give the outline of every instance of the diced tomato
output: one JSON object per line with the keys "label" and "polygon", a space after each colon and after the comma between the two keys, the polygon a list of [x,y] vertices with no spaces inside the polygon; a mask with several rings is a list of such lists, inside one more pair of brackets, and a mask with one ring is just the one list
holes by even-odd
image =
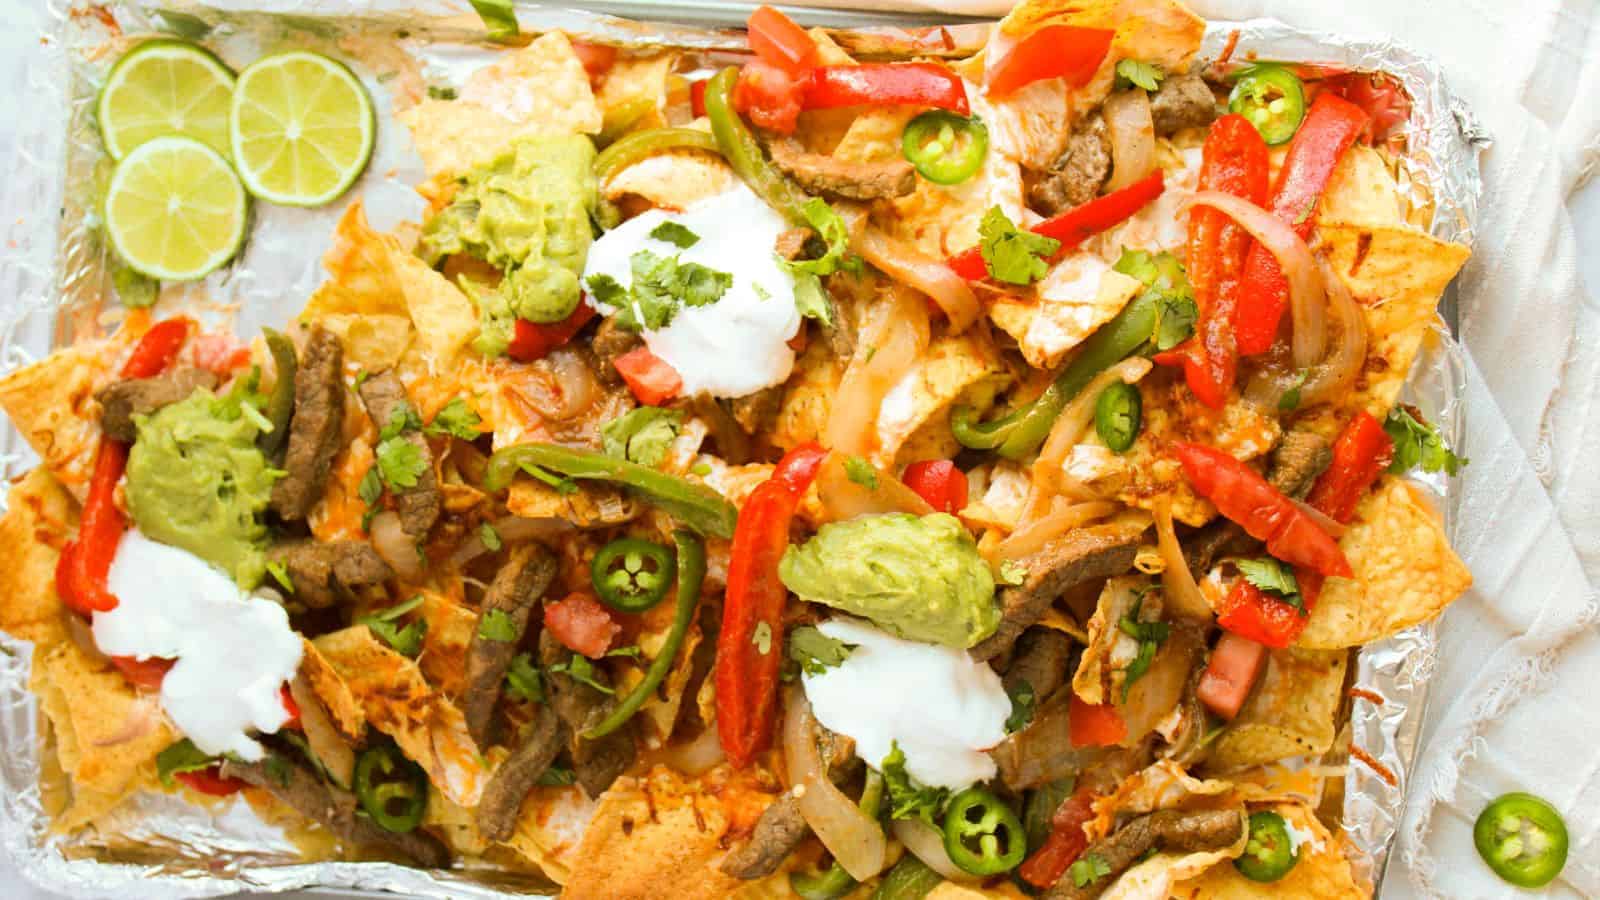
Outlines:
{"label": "diced tomato", "polygon": [[638,401],[644,405],[658,406],[674,398],[681,392],[683,385],[681,377],[667,362],[656,356],[646,347],[641,346],[617,358],[613,364]]}
{"label": "diced tomato", "polygon": [[175,660],[164,658],[153,658],[142,660],[126,656],[112,656],[109,661],[123,674],[126,681],[134,687],[149,691],[158,691],[166,674],[175,664]]}
{"label": "diced tomato", "polygon": [[748,42],[752,50],[762,62],[796,76],[803,75],[816,65],[818,54],[816,43],[808,32],[783,13],[765,4],[753,12],[747,22]]}
{"label": "diced tomato", "polygon": [[1089,705],[1074,692],[1070,699],[1069,712],[1070,741],[1073,747],[1110,746],[1120,743],[1127,735],[1127,726],[1114,704]]}
{"label": "diced tomato", "polygon": [[229,335],[218,333],[209,333],[198,336],[194,342],[195,361],[197,365],[224,379],[249,364],[251,356],[250,348]]}
{"label": "diced tomato", "polygon": [[937,511],[953,514],[967,505],[968,495],[968,482],[964,473],[948,460],[932,460],[913,463],[906,468],[903,478],[904,483],[925,500]]}
{"label": "diced tomato", "polygon": [[1267,647],[1262,643],[1229,631],[1224,631],[1213,649],[1209,662],[1196,688],[1196,696],[1204,705],[1223,719],[1232,720],[1238,713],[1260,675],[1267,661]]}
{"label": "diced tomato", "polygon": [[230,796],[247,785],[238,779],[225,778],[220,775],[220,765],[214,765],[208,768],[194,771],[173,773],[173,777],[195,791],[212,796]]}
{"label": "diced tomato", "polygon": [[556,348],[565,344],[597,314],[594,307],[585,298],[566,319],[552,323],[535,323],[519,318],[515,324],[513,337],[507,347],[507,356],[520,362],[532,362],[542,358]]}
{"label": "diced tomato", "polygon": [[1280,599],[1268,595],[1241,577],[1233,585],[1218,607],[1217,624],[1224,630],[1274,649],[1282,649],[1293,643],[1305,627],[1310,607],[1310,596],[1301,577],[1302,600],[1306,603],[1306,614]]}
{"label": "diced tomato", "polygon": [[1307,498],[1307,503],[1318,511],[1341,523],[1348,523],[1354,515],[1356,505],[1391,462],[1394,446],[1392,440],[1375,417],[1363,410],[1358,412],[1334,442],[1331,464],[1318,478]]}
{"label": "diced tomato", "polygon": [[1023,38],[1005,54],[989,63],[986,73],[987,96],[996,98],[1003,97],[1039,80],[1060,77],[1073,87],[1085,85],[1094,75],[1109,50],[1115,34],[1113,30],[1060,25],[1040,29]]}
{"label": "diced tomato", "polygon": [[615,62],[618,54],[617,48],[613,46],[582,41],[573,41],[570,45],[588,75],[593,79],[607,72]]}
{"label": "diced tomato", "polygon": [[621,629],[607,608],[596,598],[586,593],[574,592],[560,601],[544,606],[543,624],[562,645],[589,658],[598,658],[604,655]]}
{"label": "diced tomato", "polygon": [[692,115],[697,118],[706,116],[705,96],[709,79],[700,79],[690,82],[690,96]]}
{"label": "diced tomato", "polygon": [[796,75],[776,66],[757,59],[745,64],[741,69],[733,91],[733,107],[757,126],[787,135],[794,131],[810,81],[809,74]]}
{"label": "diced tomato", "polygon": [[1060,879],[1088,846],[1088,839],[1083,826],[1095,818],[1093,802],[1097,794],[1087,787],[1080,787],[1055,810],[1051,821],[1052,829],[1045,843],[1024,861],[1017,873],[1023,880],[1040,889],[1050,888]]}

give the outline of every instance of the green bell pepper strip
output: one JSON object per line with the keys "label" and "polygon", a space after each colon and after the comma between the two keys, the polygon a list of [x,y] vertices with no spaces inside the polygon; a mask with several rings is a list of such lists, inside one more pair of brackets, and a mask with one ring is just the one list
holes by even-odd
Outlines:
{"label": "green bell pepper strip", "polygon": [[591,564],[591,581],[601,601],[611,608],[627,613],[642,613],[654,607],[665,598],[676,571],[676,563],[671,549],[660,544],[635,538],[620,538],[605,545],[596,554]]}
{"label": "green bell pepper strip", "polygon": [[1075,778],[1069,777],[1040,785],[1029,793],[1024,806],[1023,824],[1028,839],[1030,852],[1036,850],[1046,842],[1054,828],[1053,819],[1055,812],[1073,791],[1075,784]]}
{"label": "green bell pepper strip", "polygon": [[734,171],[761,197],[795,226],[811,227],[802,210],[809,197],[773,167],[766,159],[759,143],[732,106],[732,93],[739,73],[735,67],[726,67],[707,82],[704,100],[706,112],[718,147]]}
{"label": "green bell pepper strip", "polygon": [[920,900],[944,883],[944,877],[930,868],[910,852],[904,854],[892,869],[883,878],[869,900]]}
{"label": "green bell pepper strip", "polygon": [[1050,430],[1064,408],[1099,373],[1136,352],[1150,340],[1158,321],[1159,292],[1146,290],[1128,304],[1111,320],[1085,340],[1072,360],[1049,387],[1034,401],[993,422],[974,423],[972,407],[958,406],[952,410],[951,427],[958,442],[973,449],[996,449],[1005,459],[1020,460],[1035,452],[1048,436]]}
{"label": "green bell pepper strip", "polygon": [[988,131],[980,119],[961,116],[945,110],[930,110],[919,115],[910,121],[902,132],[902,152],[905,157],[926,180],[943,185],[958,184],[972,177],[983,165],[988,149]]}
{"label": "green bell pepper strip", "polygon": [[[804,900],[836,900],[850,893],[859,883],[847,873],[836,860],[827,871],[818,875],[796,872],[790,874],[791,888]],[[885,788],[885,780],[882,773],[868,767],[858,806],[861,811],[874,819],[878,817]]]}
{"label": "green bell pepper strip", "polygon": [[1559,875],[1567,861],[1569,836],[1564,822],[1555,808],[1539,797],[1521,792],[1512,792],[1501,796],[1488,805],[1476,820],[1473,832],[1475,846],[1483,860],[1500,878],[1518,887],[1537,888],[1546,885]]}
{"label": "green bell pepper strip", "polygon": [[660,128],[630,133],[616,140],[597,155],[593,169],[602,183],[618,172],[648,157],[669,151],[685,149],[721,153],[716,139],[706,132],[687,128]]}
{"label": "green bell pepper strip", "polygon": [[1132,446],[1141,431],[1142,421],[1142,399],[1137,386],[1119,381],[1105,388],[1096,400],[1094,415],[1096,432],[1109,449],[1116,453],[1124,453]]}
{"label": "green bell pepper strip", "polygon": [[675,615],[665,641],[649,667],[643,679],[615,708],[604,720],[583,733],[583,737],[592,740],[602,738],[624,725],[654,693],[670,672],[694,618],[701,594],[706,570],[704,546],[697,536],[685,529],[675,529],[673,535],[678,557],[677,603]]}
{"label": "green bell pepper strip", "polygon": [[257,446],[268,459],[276,461],[287,440],[294,404],[294,384],[298,366],[297,355],[293,343],[284,334],[266,327],[263,331],[268,349],[273,358],[276,371],[276,380],[266,407],[266,416],[273,429],[257,436]]}
{"label": "green bell pepper strip", "polygon": [[470,0],[471,5],[485,24],[489,38],[498,41],[503,41],[517,36],[521,33],[512,0]]}
{"label": "green bell pepper strip", "polygon": [[1301,125],[1307,110],[1302,81],[1286,67],[1269,64],[1257,64],[1240,72],[1229,96],[1229,110],[1242,116],[1253,125],[1268,145],[1280,145],[1290,140]]}
{"label": "green bell pepper strip", "polygon": [[595,480],[618,484],[640,499],[663,510],[701,534],[731,540],[738,513],[732,505],[709,487],[647,467],[592,451],[542,443],[529,443],[504,448],[493,453],[484,475],[484,489],[492,494],[509,486],[517,472],[529,469],[584,480]]}
{"label": "green bell pepper strip", "polygon": [[1286,821],[1281,815],[1269,811],[1253,812],[1249,817],[1249,830],[1246,847],[1242,855],[1233,862],[1237,870],[1247,878],[1253,881],[1266,883],[1280,880],[1298,863],[1299,857],[1293,848]]}
{"label": "green bell pepper strip", "polygon": [[414,830],[421,822],[427,805],[429,785],[428,777],[421,767],[404,756],[392,744],[382,744],[363,751],[354,769],[354,790],[359,803],[376,824],[391,832],[402,833]]}

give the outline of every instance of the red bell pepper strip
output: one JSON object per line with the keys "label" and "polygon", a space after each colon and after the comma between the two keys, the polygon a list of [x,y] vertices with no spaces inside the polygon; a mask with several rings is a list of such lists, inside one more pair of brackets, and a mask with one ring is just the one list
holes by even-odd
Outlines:
{"label": "red bell pepper strip", "polygon": [[[85,617],[96,611],[110,611],[116,607],[117,600],[106,587],[107,575],[118,544],[127,527],[126,519],[115,503],[115,490],[126,469],[128,445],[103,438],[97,450],[94,470],[80,521],[78,537],[64,547],[56,568],[56,589],[64,604]],[[154,324],[141,338],[120,371],[123,378],[148,378],[159,374],[169,366],[186,339],[192,322],[187,317],[176,317]]]}
{"label": "red bell pepper strip", "polygon": [[173,777],[195,791],[212,796],[230,796],[246,786],[245,782],[236,779],[221,777],[220,772],[220,763],[200,770],[173,773]]}
{"label": "red bell pepper strip", "polygon": [[618,54],[617,48],[610,45],[578,41],[571,41],[571,47],[591,80],[595,79],[605,74],[616,61]]}
{"label": "red bell pepper strip", "polygon": [[1341,524],[1348,523],[1354,515],[1356,506],[1392,460],[1394,448],[1393,441],[1376,418],[1364,411],[1359,411],[1334,442],[1331,464],[1318,478],[1306,500],[1308,504]]}
{"label": "red bell pepper strip", "polygon": [[615,359],[613,364],[637,400],[644,405],[658,406],[677,396],[683,388],[681,376],[665,361],[653,354],[648,348],[641,346]]}
{"label": "red bell pepper strip", "polygon": [[730,553],[723,617],[718,638],[715,682],[719,743],[736,769],[744,767],[770,743],[776,712],[777,689],[783,650],[783,612],[789,594],[777,575],[779,563],[789,544],[790,523],[805,492],[814,479],[828,451],[816,443],[803,444],[786,453],[769,479],[756,487],[740,511]]}
{"label": "red bell pepper strip", "polygon": [[809,74],[795,75],[782,68],[757,59],[747,63],[740,70],[732,93],[733,109],[749,118],[751,122],[762,128],[783,134],[789,134],[794,131],[810,81]]}
{"label": "red bell pepper strip", "polygon": [[1282,600],[1268,595],[1242,577],[1237,579],[1218,607],[1217,625],[1227,632],[1274,649],[1282,649],[1293,643],[1306,626],[1312,601],[1304,579],[1297,573],[1305,612]]}
{"label": "red bell pepper strip", "polygon": [[589,658],[598,658],[604,655],[622,628],[613,618],[609,610],[594,597],[586,593],[574,592],[560,601],[544,606],[543,624],[562,645]]}
{"label": "red bell pepper strip", "polygon": [[820,67],[813,70],[802,101],[804,109],[823,109],[867,105],[906,105],[946,109],[963,116],[970,115],[970,107],[963,81],[947,67],[933,63],[868,63],[857,65]]}
{"label": "red bell pepper strip", "polygon": [[793,75],[803,75],[816,65],[819,53],[816,43],[808,32],[783,13],[765,4],[753,12],[747,21],[747,39],[752,51],[765,63],[782,69]]}
{"label": "red bell pepper strip", "polygon": [[154,692],[160,689],[162,681],[166,674],[176,663],[174,659],[155,657],[142,660],[127,656],[112,656],[109,661],[123,674],[126,681],[134,687]]}
{"label": "red bell pepper strip", "polygon": [[[1079,246],[1090,237],[1111,228],[1132,217],[1164,191],[1164,171],[1158,168],[1153,174],[1131,185],[1068,210],[1033,227],[1031,232],[1061,241],[1061,246],[1051,261],[1058,259]],[[960,276],[970,281],[982,280],[989,275],[979,247],[973,247],[949,259],[949,266]]]}
{"label": "red bell pepper strip", "polygon": [[964,473],[948,460],[932,460],[913,463],[906,468],[902,481],[937,511],[953,514],[967,505],[968,497],[968,482]]}
{"label": "red bell pepper strip", "polygon": [[705,97],[708,79],[701,79],[690,82],[690,95],[691,111],[694,118],[699,118],[707,115],[705,103]]}
{"label": "red bell pepper strip", "polygon": [[[1314,227],[1318,202],[1336,166],[1348,148],[1369,128],[1369,117],[1359,107],[1329,92],[1318,95],[1291,141],[1273,190],[1270,211],[1305,239]],[[1252,247],[1247,258],[1235,314],[1235,335],[1239,352],[1246,356],[1262,353],[1272,346],[1288,297],[1288,283],[1273,255],[1258,244]]]}
{"label": "red bell pepper strip", "polygon": [[1120,742],[1127,737],[1127,726],[1114,704],[1108,702],[1100,705],[1090,705],[1074,693],[1070,699],[1069,712],[1069,725],[1070,741],[1073,747],[1110,746]]}
{"label": "red bell pepper strip", "polygon": [[1109,50],[1115,34],[1114,30],[1062,25],[1054,25],[1037,30],[1027,36],[989,65],[986,72],[986,95],[992,98],[1002,97],[1038,80],[1061,77],[1072,87],[1083,86],[1094,76]]}
{"label": "red bell pepper strip", "polygon": [[519,318],[515,323],[513,336],[507,347],[507,355],[514,360],[521,362],[532,362],[542,358],[558,347],[564,345],[596,315],[596,310],[585,298],[566,319],[551,323],[535,323]]}
{"label": "red bell pepper strip", "polygon": [[1248,534],[1266,543],[1268,552],[1280,560],[1312,569],[1326,575],[1350,576],[1351,569],[1336,541],[1324,531],[1309,514],[1272,486],[1259,474],[1227,453],[1210,447],[1184,442],[1176,442],[1171,446],[1195,492],[1212,502],[1224,516],[1242,526]]}
{"label": "red bell pepper strip", "polygon": [[1095,818],[1093,803],[1097,793],[1085,786],[1077,788],[1057,809],[1051,819],[1052,830],[1045,842],[1024,861],[1018,871],[1019,877],[1035,887],[1045,890],[1058,882],[1087,847],[1088,839],[1084,832],[1084,825]]}
{"label": "red bell pepper strip", "polygon": [[[1251,241],[1250,234],[1224,214],[1208,207],[1196,207],[1189,212],[1187,257],[1188,273],[1200,314],[1195,336],[1172,350],[1153,357],[1158,364],[1183,366],[1187,385],[1201,402],[1214,409],[1222,409],[1235,381],[1238,354],[1233,332],[1235,298]],[[1268,148],[1257,129],[1241,115],[1229,114],[1214,122],[1204,144],[1198,189],[1229,193],[1259,205],[1265,202],[1269,186]]]}

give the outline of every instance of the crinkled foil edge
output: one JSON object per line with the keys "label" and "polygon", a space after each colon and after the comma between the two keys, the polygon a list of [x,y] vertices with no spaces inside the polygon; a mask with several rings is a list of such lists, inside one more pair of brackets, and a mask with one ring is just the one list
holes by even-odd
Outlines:
{"label": "crinkled foil edge", "polygon": [[[51,832],[42,797],[38,706],[28,687],[31,645],[0,633],[0,762],[0,844],[24,876],[44,888],[74,897],[203,897],[244,891],[277,892],[310,887],[443,898],[507,897],[506,889],[470,871],[429,872],[386,863],[288,863],[282,838],[260,835],[280,856],[263,858],[248,842],[220,839],[205,829],[239,811],[230,807],[196,816],[188,805],[168,798],[140,799],[132,815],[177,823],[160,840],[183,834],[184,848],[209,864],[106,860],[69,847]],[[105,262],[85,235],[94,213],[68,185],[89,173],[69,170],[69,135],[85,133],[73,104],[71,69],[63,39],[74,10],[62,0],[50,0],[53,28],[23,86],[39,114],[19,123],[19,164],[6,184],[6,209],[26,213],[6,222],[0,269],[0,370],[7,371],[47,354],[62,331],[55,312],[60,299],[85,290],[104,290]],[[1272,20],[1209,23],[1202,54],[1212,60],[1234,39],[1233,58],[1278,58],[1387,72],[1399,78],[1415,101],[1401,180],[1433,203],[1432,234],[1470,244],[1480,190],[1477,154],[1486,141],[1467,110],[1448,90],[1437,64],[1396,41],[1349,41],[1332,34],[1303,31]],[[1382,700],[1354,699],[1348,737],[1384,771],[1352,758],[1344,792],[1343,829],[1373,883],[1379,883],[1401,818],[1408,772],[1415,756],[1437,645],[1431,623],[1366,647],[1359,654],[1352,683]],[[731,32],[698,26],[641,24],[586,11],[523,5],[519,16],[528,30],[562,29],[633,46],[669,46],[708,50],[739,49],[743,41]],[[1453,320],[1453,299],[1447,292],[1440,322],[1408,381],[1404,396],[1458,438],[1463,433],[1464,359],[1445,322]],[[404,11],[369,10],[354,20],[324,0],[261,1],[275,16],[294,12],[326,27],[429,27],[458,41],[475,36],[477,23],[460,5],[426,0],[405,4]],[[741,11],[726,5],[687,3],[661,7],[673,20],[736,24]],[[0,468],[10,477],[37,462],[8,421],[0,435]],[[244,26],[263,18],[259,12],[218,10],[177,1],[164,7]],[[1425,479],[1453,528],[1455,498],[1443,478]],[[610,4],[648,15],[651,3]],[[58,225],[50,210],[63,210]]]}

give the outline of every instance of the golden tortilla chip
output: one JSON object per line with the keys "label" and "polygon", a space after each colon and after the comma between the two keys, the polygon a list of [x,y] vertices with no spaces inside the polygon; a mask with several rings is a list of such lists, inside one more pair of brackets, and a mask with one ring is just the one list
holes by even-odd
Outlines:
{"label": "golden tortilla chip", "polygon": [[0,517],[0,629],[33,643],[39,653],[68,638],[62,618],[66,613],[56,592],[54,572],[61,547],[75,536],[78,516],[76,503],[44,467],[32,470],[10,488],[4,517]]}
{"label": "golden tortilla chip", "polygon": [[1246,830],[1233,846],[1216,851],[1204,851],[1186,854],[1160,853],[1126,871],[1101,896],[1102,900],[1165,900],[1172,895],[1173,889],[1182,882],[1218,868],[1234,868],[1228,862],[1241,856],[1249,839]]}
{"label": "golden tortilla chip", "polygon": [[697,202],[724,193],[735,185],[737,177],[725,162],[713,155],[691,150],[681,150],[650,156],[617,172],[602,185],[602,195],[613,200],[630,195],[642,198],[653,207],[682,211]]}
{"label": "golden tortilla chip", "polygon": [[360,705],[368,722],[392,737],[406,755],[423,767],[436,787],[454,802],[467,807],[477,805],[488,775],[478,748],[467,731],[463,714],[450,700],[430,686],[415,662],[383,645],[364,625],[356,625],[317,638],[314,643]]}
{"label": "golden tortilla chip", "polygon": [[1292,649],[1272,650],[1258,685],[1232,722],[1227,725],[1211,747],[1209,765],[1218,770],[1240,769],[1294,757],[1323,754],[1331,747],[1336,731],[1335,716],[1342,700],[1348,654],[1343,651],[1317,651]]}
{"label": "golden tortilla chip", "polygon": [[1143,290],[1143,284],[1137,279],[1113,270],[1097,257],[1087,254],[1073,254],[1055,266],[1037,286],[1037,298],[1021,298],[1005,295],[989,308],[992,321],[1016,340],[1020,351],[1030,365],[1039,369],[1054,369],[1068,352],[1120,312],[1125,305]]}
{"label": "golden tortilla chip", "polygon": [[328,314],[345,313],[362,315],[381,314],[400,316],[407,315],[402,287],[391,263],[384,237],[371,228],[365,215],[363,201],[357,200],[346,209],[335,226],[332,245],[322,259],[331,279],[319,287],[298,316],[301,321],[317,321]]}
{"label": "golden tortilla chip", "polygon": [[0,377],[0,406],[20,433],[59,482],[81,498],[86,491],[100,434],[94,392],[113,376],[113,356],[121,343],[92,342],[59,349],[41,360]]}
{"label": "golden tortilla chip", "polygon": [[666,127],[668,123],[663,112],[668,104],[669,78],[677,69],[682,55],[676,52],[664,52],[649,56],[618,59],[606,72],[595,98],[603,119],[603,131],[610,136],[629,131]]}
{"label": "golden tortilla chip", "polygon": [[1318,214],[1320,220],[1329,222],[1358,223],[1370,226],[1405,225],[1404,215],[1407,206],[1385,156],[1377,149],[1356,143],[1343,155],[1333,171],[1319,201]]}
{"label": "golden tortilla chip", "polygon": [[[1281,803],[1263,807],[1279,814],[1300,834],[1309,835],[1309,840],[1299,848],[1299,860],[1282,879],[1269,883],[1254,882],[1246,878],[1231,864],[1215,865],[1199,877],[1176,886],[1169,896],[1182,900],[1271,900],[1287,897],[1297,900],[1345,900],[1371,896],[1370,890],[1359,883],[1349,861],[1343,851],[1343,842],[1334,838],[1308,807],[1297,803]],[[1253,811],[1263,808],[1252,805]]]}
{"label": "golden tortilla chip", "polygon": [[598,804],[576,786],[563,787],[535,787],[523,801],[513,833],[503,846],[526,862],[535,866],[556,883],[565,885],[570,879],[584,834],[595,816]]}
{"label": "golden tortilla chip", "polygon": [[[455,855],[481,857],[487,852],[491,844],[478,831],[475,812],[455,803],[440,793],[430,793],[421,824],[443,840]],[[504,756],[497,748],[490,756]]]}
{"label": "golden tortilla chip", "polygon": [[1012,222],[1024,222],[1023,187],[1020,168],[1016,162],[997,153],[988,153],[982,167],[975,175],[955,185],[939,185],[920,177],[912,194],[891,200],[895,216],[885,224],[891,234],[909,242],[927,254],[940,259],[960,253],[978,244],[981,219],[993,207],[998,205]]}
{"label": "golden tortilla chip", "polygon": [[345,681],[311,640],[302,639],[302,656],[299,671],[306,678],[317,697],[328,711],[333,722],[344,735],[353,740],[362,740],[366,730],[366,718],[361,703],[354,695]]}
{"label": "golden tortilla chip", "polygon": [[423,604],[421,608],[422,617],[427,620],[427,630],[423,639],[423,651],[418,658],[418,663],[429,683],[448,696],[459,697],[465,686],[467,652],[478,624],[478,613],[463,604],[460,597],[448,596],[428,590],[422,590]]}
{"label": "golden tortilla chip", "polygon": [[1350,648],[1378,640],[1434,617],[1472,585],[1472,573],[1451,548],[1439,515],[1419,492],[1400,478],[1385,476],[1374,491],[1359,502],[1353,522],[1339,542],[1354,571],[1355,579],[1327,578],[1297,645],[1304,648]]}
{"label": "golden tortilla chip", "polygon": [[347,361],[371,373],[394,367],[410,344],[414,336],[410,319],[404,316],[375,313],[335,313],[322,316],[317,323],[339,337],[344,347]]}
{"label": "golden tortilla chip", "polygon": [[796,360],[793,372],[785,384],[783,398],[772,430],[771,439],[774,445],[785,450],[819,438],[826,427],[833,397],[836,393],[843,374],[843,366],[822,340],[812,340]]}
{"label": "golden tortilla chip", "polygon": [[1084,827],[1091,840],[1097,840],[1111,833],[1119,817],[1124,814],[1139,814],[1180,807],[1201,807],[1216,806],[1220,800],[1235,792],[1235,785],[1229,781],[1197,778],[1189,774],[1184,768],[1169,760],[1159,760],[1123,780],[1113,793],[1098,798],[1092,802],[1096,817]]}
{"label": "golden tortilla chip", "polygon": [[[693,672],[695,651],[703,639],[699,625],[692,622],[662,687],[651,693],[637,715],[648,727],[642,735],[644,744],[653,749],[662,746],[673,731],[684,699],[685,688]],[[655,627],[640,634],[637,642],[646,660],[652,661],[658,655],[671,623],[672,604],[664,603],[657,606],[653,622],[651,614],[645,614],[648,624]],[[650,664],[642,660],[641,667],[627,669],[617,694],[624,695],[643,680],[645,668]]]}
{"label": "golden tortilla chip", "polygon": [[948,424],[948,411],[958,401],[970,403],[982,410],[991,404],[994,396],[1011,378],[991,343],[974,332],[935,340],[896,385],[887,392],[880,407],[877,424],[878,447],[872,461],[885,469],[924,459],[948,459],[960,449]]}

